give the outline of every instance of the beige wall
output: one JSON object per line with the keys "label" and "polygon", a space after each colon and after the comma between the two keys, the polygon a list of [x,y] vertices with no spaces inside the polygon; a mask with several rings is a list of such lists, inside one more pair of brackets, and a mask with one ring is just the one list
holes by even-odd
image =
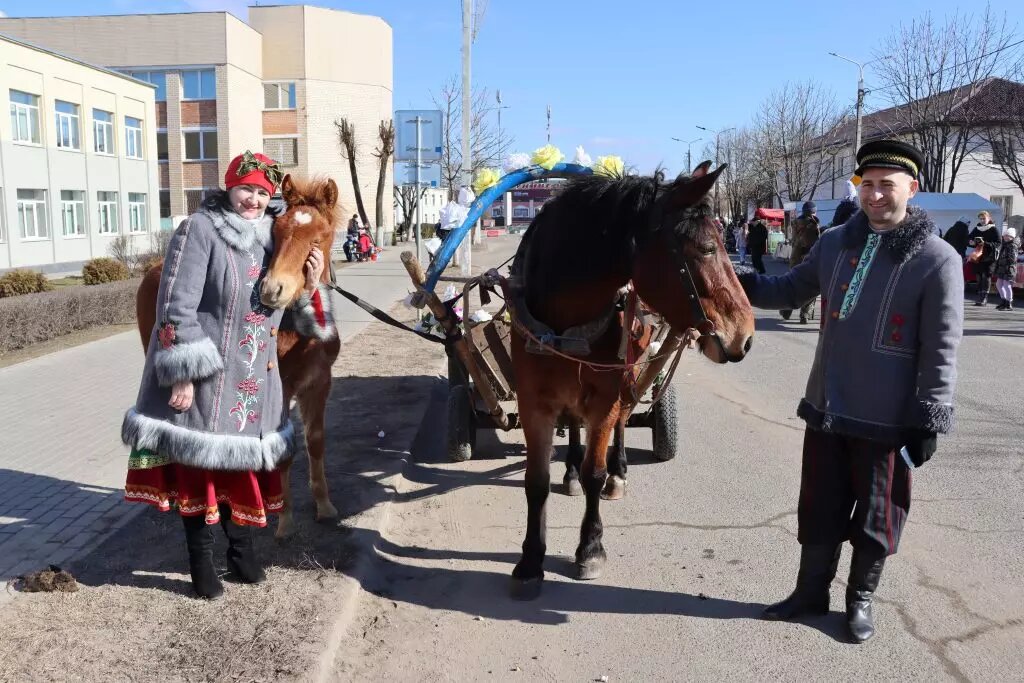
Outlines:
{"label": "beige wall", "polygon": [[304,20],[307,7],[300,5],[291,6],[249,7],[249,25],[263,35],[263,79],[268,80],[292,80],[304,78],[306,68],[304,47],[305,43]]}
{"label": "beige wall", "polygon": [[[128,193],[135,192],[147,195],[147,232],[159,229],[154,94],[153,87],[106,71],[0,38],[0,98],[6,114],[0,117],[0,188],[4,239],[0,244],[0,269],[15,267],[72,270],[89,258],[107,255],[112,236],[98,234],[97,191],[118,192],[120,229],[124,235],[128,232]],[[38,96],[41,145],[14,143],[7,103],[12,87]],[[17,217],[17,189],[45,190],[48,237],[34,240],[22,240]],[[54,110],[57,99],[78,104],[80,149],[57,149]],[[63,236],[61,217],[61,190],[83,192],[85,203],[85,235]],[[114,113],[114,156],[95,154],[92,109],[97,108]],[[143,160],[125,158],[125,115],[143,120]],[[132,237],[143,250],[150,246],[147,234]]]}

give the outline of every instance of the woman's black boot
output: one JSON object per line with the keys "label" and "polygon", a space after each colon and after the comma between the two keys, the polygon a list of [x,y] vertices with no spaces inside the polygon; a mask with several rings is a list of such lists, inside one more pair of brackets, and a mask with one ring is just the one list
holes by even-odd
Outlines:
{"label": "woman's black boot", "polygon": [[254,531],[252,527],[235,524],[231,519],[231,511],[229,505],[223,504],[219,506],[221,523],[229,543],[227,554],[227,566],[230,572],[239,580],[246,583],[254,584],[263,582],[266,578],[263,568],[256,555],[254,547]]}
{"label": "woman's black boot", "polygon": [[823,545],[801,545],[801,556],[796,588],[791,595],[782,601],[768,606],[762,613],[763,618],[770,620],[790,620],[806,615],[823,615],[829,612],[829,591],[830,585],[836,574],[841,546]]}
{"label": "woman's black boot", "polygon": [[886,557],[871,556],[855,550],[853,556],[846,595],[847,623],[850,637],[853,643],[863,643],[875,634],[871,600],[878,586]]}
{"label": "woman's black boot", "polygon": [[182,516],[184,526],[189,557],[190,572],[194,591],[200,598],[209,599],[216,599],[223,595],[223,587],[218,577],[213,561],[213,553],[214,539],[212,526],[206,524],[205,515],[197,516]]}

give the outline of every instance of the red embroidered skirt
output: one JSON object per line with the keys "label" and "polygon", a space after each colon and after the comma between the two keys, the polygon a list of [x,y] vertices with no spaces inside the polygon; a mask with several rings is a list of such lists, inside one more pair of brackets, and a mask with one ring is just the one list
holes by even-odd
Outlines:
{"label": "red embroidered skirt", "polygon": [[147,503],[167,512],[175,505],[182,516],[204,515],[207,524],[217,524],[220,520],[219,504],[230,505],[232,521],[236,524],[263,527],[267,525],[267,514],[282,511],[283,501],[280,474],[277,470],[266,472],[240,471],[227,472],[196,468],[169,462],[145,449],[132,449],[125,488],[125,500]]}

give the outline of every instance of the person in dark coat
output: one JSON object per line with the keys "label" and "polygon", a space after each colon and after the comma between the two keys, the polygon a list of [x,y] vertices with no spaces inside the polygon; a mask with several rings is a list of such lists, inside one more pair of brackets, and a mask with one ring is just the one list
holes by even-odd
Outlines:
{"label": "person in dark coat", "polygon": [[840,201],[835,210],[832,222],[829,228],[840,226],[846,223],[859,209],[856,199],[852,197],[847,197]]}
{"label": "person in dark coat", "polygon": [[792,595],[765,609],[764,618],[784,620],[829,612],[829,586],[836,575],[842,543],[849,539],[853,552],[846,594],[847,630],[852,642],[862,643],[875,633],[871,602],[879,583],[886,557],[895,553],[910,509],[911,467],[921,467],[936,451],[938,434],[946,434],[953,425],[957,350],[963,334],[963,274],[961,257],[933,232],[933,224],[924,211],[907,205],[917,190],[922,153],[904,142],[884,140],[863,144],[857,155],[861,210],[842,226],[823,233],[803,262],[783,276],[771,277],[743,271],[738,277],[753,306],[768,309],[794,307],[820,294],[824,302],[821,330],[805,394],[796,413],[806,422],[798,514],[798,540],[801,545],[800,568]]}
{"label": "person in dark coat", "polygon": [[[816,206],[813,201],[808,201],[803,204],[800,217],[794,221],[792,229],[792,242],[789,262],[792,269],[804,260],[820,236],[821,231],[820,222],[816,214]],[[816,299],[812,299],[800,306],[800,313],[799,320],[801,324],[806,324]],[[785,309],[780,311],[783,318],[789,320],[793,309]]]}
{"label": "person in dark coat", "polygon": [[1017,268],[1017,261],[1021,245],[1021,241],[1017,236],[1015,227],[1007,227],[1003,234],[1000,252],[994,267],[994,274],[996,278],[996,288],[1001,300],[996,310],[1013,311],[1013,285],[1015,280]]}
{"label": "person in dark coat", "polygon": [[766,273],[763,259],[768,247],[768,231],[766,226],[763,221],[758,220],[750,223],[747,239],[747,248],[751,256],[751,260],[754,267],[758,273],[762,274]]}
{"label": "person in dark coat", "polygon": [[965,218],[961,218],[949,229],[943,237],[947,243],[949,243],[963,258],[969,245],[969,225]]}
{"label": "person in dark coat", "polygon": [[978,216],[979,222],[969,235],[969,239],[973,241],[968,246],[974,246],[981,242],[984,246],[982,253],[974,263],[974,271],[977,277],[978,289],[978,296],[974,306],[987,306],[989,292],[991,285],[991,278],[1000,247],[1000,235],[998,229],[992,220],[990,213],[986,211],[981,211]]}

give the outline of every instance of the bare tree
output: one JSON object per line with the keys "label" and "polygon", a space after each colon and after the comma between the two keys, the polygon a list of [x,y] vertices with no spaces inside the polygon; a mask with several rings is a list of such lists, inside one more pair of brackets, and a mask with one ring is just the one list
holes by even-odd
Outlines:
{"label": "bare tree", "polygon": [[[461,124],[462,108],[461,87],[456,79],[452,76],[432,98],[436,108],[442,112],[442,140],[440,165],[442,182],[448,189],[450,200],[456,197],[465,166],[462,156],[461,139]],[[499,166],[514,143],[514,138],[506,131],[499,137],[496,127],[492,126],[492,115],[495,110],[491,103],[494,99],[486,88],[474,90],[472,96],[470,130],[470,158],[467,169],[473,174],[480,168]]]}
{"label": "bare tree", "polygon": [[415,217],[417,207],[425,194],[428,186],[420,185],[418,193],[416,184],[399,185],[394,186],[394,196],[395,208],[401,209],[402,217],[400,223],[396,226],[393,244],[397,243],[398,235],[401,234],[403,240],[407,240],[410,233],[409,229]]}
{"label": "bare tree", "polygon": [[[759,141],[755,131],[747,127],[722,134],[719,140],[719,161],[726,163],[727,167],[719,177],[718,184],[721,191],[719,203],[724,203],[725,211],[720,213],[728,214],[733,221],[741,220],[746,217],[747,208],[751,205],[758,206],[769,203],[775,194],[775,186],[773,178],[762,163],[763,152],[758,148]],[[705,148],[705,152],[713,156],[713,150]]]}
{"label": "bare tree", "polygon": [[395,129],[392,119],[380,121],[378,132],[378,145],[373,154],[378,159],[379,173],[376,194],[376,201],[375,224],[380,232],[384,223],[384,210],[383,201],[386,178],[390,160],[394,153],[395,137]]}
{"label": "bare tree", "polygon": [[355,138],[355,126],[346,118],[341,116],[335,123],[342,155],[348,161],[351,179],[358,213],[364,225],[368,225],[369,223],[362,199],[357,170],[357,146]]}
{"label": "bare tree", "polygon": [[877,52],[880,61],[877,69],[883,85],[881,89],[894,106],[884,125],[891,133],[909,138],[922,152],[925,159],[921,174],[922,190],[931,192],[954,191],[958,174],[965,159],[976,152],[984,143],[979,133],[989,115],[985,107],[970,106],[974,97],[989,84],[988,79],[1005,74],[1008,65],[1020,55],[1012,49],[1017,37],[1005,16],[998,18],[987,5],[981,15],[955,14],[940,24],[929,13],[894,30],[882,43]]}
{"label": "bare tree", "polygon": [[754,135],[756,142],[753,146],[761,173],[773,177],[779,200],[799,201],[813,196],[815,192],[831,175],[831,159],[837,140],[836,134],[844,116],[831,91],[812,81],[797,84],[787,83],[782,88],[771,93],[763,103],[756,119]]}

